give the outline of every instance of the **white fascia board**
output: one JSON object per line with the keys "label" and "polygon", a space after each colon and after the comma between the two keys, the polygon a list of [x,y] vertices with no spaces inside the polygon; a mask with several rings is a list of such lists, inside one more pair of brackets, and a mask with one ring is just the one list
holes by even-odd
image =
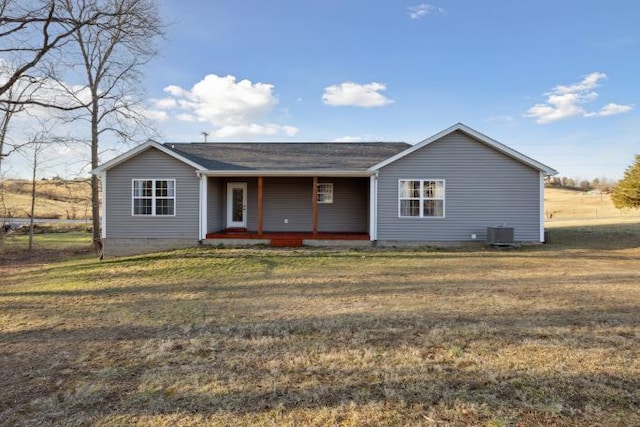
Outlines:
{"label": "white fascia board", "polygon": [[546,175],[556,175],[558,172],[554,169],[539,162],[499,142],[461,123],[458,123],[412,146],[390,158],[369,168],[370,171],[376,171],[438,140],[456,131],[460,131],[468,135],[490,147],[495,149],[500,152],[542,172]]}
{"label": "white fascia board", "polygon": [[104,172],[120,164],[150,148],[155,148],[164,153],[198,170],[203,168],[203,166],[188,159],[159,143],[152,140],[148,141],[135,147],[103,164],[90,172],[96,175]]}
{"label": "white fascia board", "polygon": [[325,177],[368,177],[372,175],[372,172],[360,170],[358,171],[332,170],[247,170],[200,170],[197,172],[210,177],[247,177],[251,176],[294,177],[308,177],[312,176]]}

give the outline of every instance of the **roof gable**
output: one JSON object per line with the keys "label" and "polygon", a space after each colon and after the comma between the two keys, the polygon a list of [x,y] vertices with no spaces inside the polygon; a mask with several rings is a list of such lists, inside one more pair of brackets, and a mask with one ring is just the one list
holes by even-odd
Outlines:
{"label": "roof gable", "polygon": [[192,167],[197,170],[204,169],[202,165],[175,152],[166,148],[165,146],[150,139],[149,141],[137,146],[101,165],[92,171],[93,174],[99,174],[105,172],[151,148],[154,148]]}
{"label": "roof gable", "polygon": [[438,140],[454,132],[459,131],[488,146],[500,152],[505,155],[542,172],[546,175],[554,175],[558,173],[556,170],[537,161],[497,141],[461,123],[458,123],[418,143],[391,157],[386,159],[370,168],[371,171],[376,171]]}

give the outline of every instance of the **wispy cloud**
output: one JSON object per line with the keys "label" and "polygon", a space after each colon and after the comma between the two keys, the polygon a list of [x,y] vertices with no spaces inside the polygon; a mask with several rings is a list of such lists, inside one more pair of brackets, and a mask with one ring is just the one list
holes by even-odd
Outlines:
{"label": "wispy cloud", "polygon": [[417,20],[431,14],[446,14],[446,10],[440,7],[438,7],[425,3],[421,3],[423,4],[414,5],[407,8],[410,19]]}
{"label": "wispy cloud", "polygon": [[323,103],[333,106],[346,106],[371,107],[378,107],[387,105],[395,102],[379,92],[386,90],[386,85],[381,83],[374,82],[366,84],[361,84],[350,82],[343,83],[326,87],[322,97]]}
{"label": "wispy cloud", "polygon": [[168,85],[164,90],[170,97],[155,101],[155,107],[164,110],[170,110],[178,120],[186,122],[200,122],[209,123],[217,128],[212,132],[215,137],[234,137],[283,134],[289,136],[295,135],[299,130],[295,127],[272,123],[263,123],[264,118],[274,109],[278,102],[271,84],[259,83],[253,83],[247,79],[238,81],[235,76],[228,75],[223,77],[210,73],[188,90],[176,85]]}
{"label": "wispy cloud", "polygon": [[587,113],[586,112],[585,117],[603,117],[608,116],[625,113],[631,111],[634,107],[631,105],[622,105],[614,103],[610,103],[602,107],[599,111]]}
{"label": "wispy cloud", "polygon": [[587,111],[584,106],[594,102],[598,97],[598,93],[594,90],[600,86],[599,82],[607,78],[606,74],[599,72],[594,72],[587,75],[579,82],[568,85],[558,85],[549,92],[544,94],[547,98],[545,102],[536,104],[525,113],[525,117],[530,117],[535,118],[537,123],[544,124],[576,116],[589,117],[602,117],[629,112],[633,107],[632,105],[623,105],[615,103],[610,103],[595,111]]}

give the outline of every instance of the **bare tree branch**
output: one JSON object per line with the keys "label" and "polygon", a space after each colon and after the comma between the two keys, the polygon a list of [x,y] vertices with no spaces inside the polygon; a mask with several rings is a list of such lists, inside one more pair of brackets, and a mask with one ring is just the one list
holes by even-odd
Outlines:
{"label": "bare tree branch", "polygon": [[[66,13],[79,23],[85,19],[86,10],[103,12],[109,19],[100,19],[100,25],[78,27],[72,36],[77,46],[78,58],[77,66],[81,66],[84,72],[86,88],[90,94],[90,101],[86,103],[84,114],[76,114],[76,120],[90,120],[91,169],[95,169],[99,165],[100,138],[107,134],[111,134],[124,141],[133,140],[138,131],[148,126],[137,105],[142,96],[141,87],[141,66],[149,62],[157,52],[153,41],[163,35],[163,29],[154,0],[82,0],[83,8],[73,9],[71,0],[67,0]],[[98,247],[100,239],[99,202],[99,179],[94,175],[92,179],[93,242]],[[74,94],[75,99],[82,102],[78,95]]]}

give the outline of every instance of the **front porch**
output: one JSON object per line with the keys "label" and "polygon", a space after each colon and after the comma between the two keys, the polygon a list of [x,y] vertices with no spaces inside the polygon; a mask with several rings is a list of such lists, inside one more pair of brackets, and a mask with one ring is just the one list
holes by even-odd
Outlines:
{"label": "front porch", "polygon": [[201,215],[200,241],[205,244],[239,245],[262,244],[275,246],[332,245],[348,246],[369,244],[372,240],[371,227],[371,177],[335,176],[210,176],[201,178],[201,193],[203,200]]}
{"label": "front porch", "polygon": [[202,244],[215,245],[235,245],[239,246],[261,244],[278,247],[324,246],[370,246],[370,233],[362,232],[271,232],[243,231],[229,230],[216,233],[208,233]]}

